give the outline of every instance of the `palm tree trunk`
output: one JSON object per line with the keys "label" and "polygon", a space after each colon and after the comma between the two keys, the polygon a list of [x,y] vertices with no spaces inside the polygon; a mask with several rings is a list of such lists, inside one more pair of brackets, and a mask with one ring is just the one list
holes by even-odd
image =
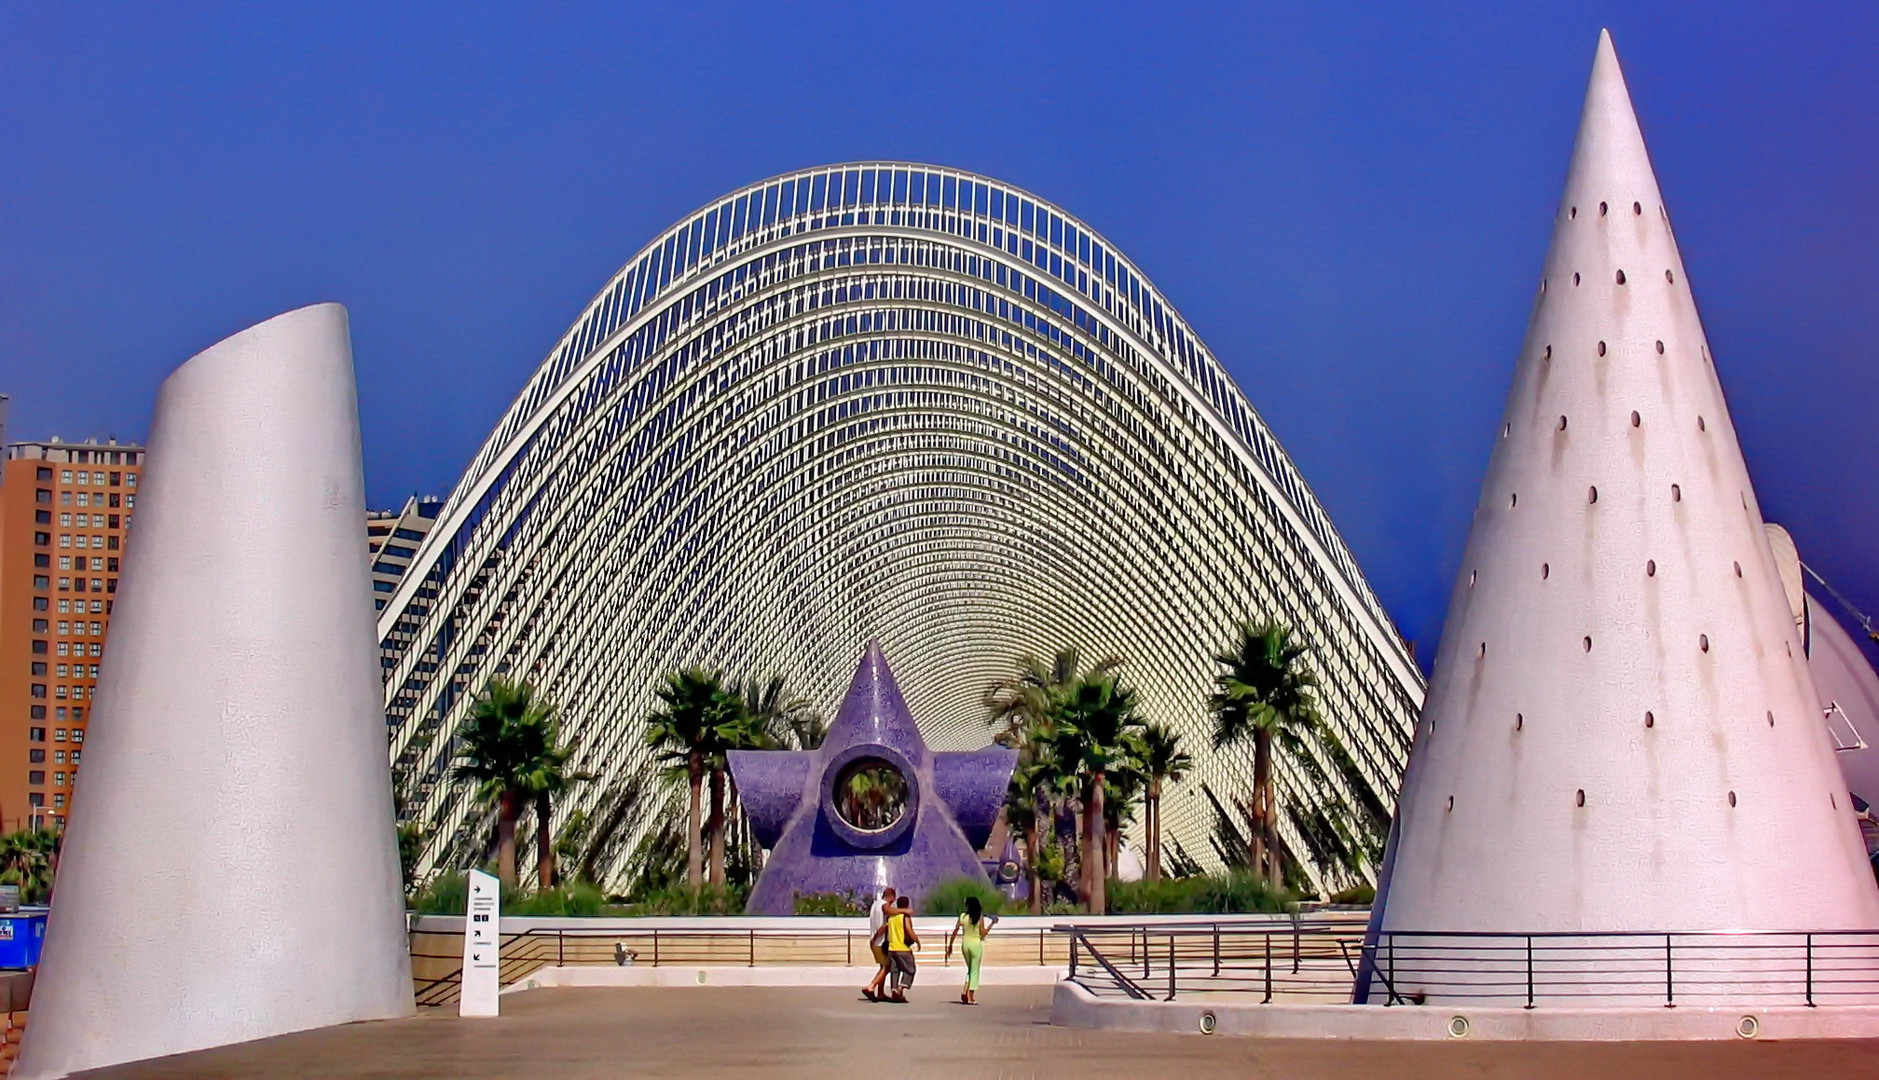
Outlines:
{"label": "palm tree trunk", "polygon": [[1271,733],[1259,728],[1255,733],[1255,772],[1254,779],[1252,837],[1254,871],[1269,880],[1271,867],[1267,841],[1271,831],[1269,826],[1272,779]]}
{"label": "palm tree trunk", "polygon": [[505,790],[498,799],[498,876],[503,891],[513,891],[516,885],[516,853],[515,834],[519,809],[517,796],[513,792]]}
{"label": "palm tree trunk", "polygon": [[1157,882],[1160,878],[1160,855],[1158,814],[1160,797],[1159,782],[1149,784],[1145,792],[1144,802],[1145,874],[1148,881]]}
{"label": "palm tree trunk", "polygon": [[541,892],[553,888],[555,872],[555,857],[551,840],[552,801],[549,792],[543,791],[536,796],[537,862],[538,887]]}
{"label": "palm tree trunk", "polygon": [[1088,895],[1090,913],[1099,915],[1106,913],[1106,874],[1105,860],[1107,844],[1105,833],[1104,806],[1105,773],[1098,771],[1093,774],[1087,810],[1090,818],[1090,865],[1087,871],[1090,883]]}
{"label": "palm tree trunk", "polygon": [[701,838],[702,785],[703,781],[703,760],[701,751],[693,750],[688,759],[689,805],[689,825],[687,833],[687,885],[694,893],[701,888],[703,881],[703,864]]}
{"label": "palm tree trunk", "polygon": [[1274,881],[1274,869],[1278,863],[1278,856],[1272,850],[1272,734],[1262,729],[1253,734],[1253,864],[1269,885],[1278,885],[1278,881]]}
{"label": "palm tree trunk", "polygon": [[1029,884],[1029,902],[1030,910],[1033,915],[1041,914],[1043,910],[1042,883],[1037,868],[1041,830],[1034,814],[1033,822],[1026,835],[1026,868]]}
{"label": "palm tree trunk", "polygon": [[711,813],[709,828],[710,838],[709,861],[709,882],[714,886],[722,886],[725,882],[725,832],[724,775],[722,771],[713,766],[710,777]]}

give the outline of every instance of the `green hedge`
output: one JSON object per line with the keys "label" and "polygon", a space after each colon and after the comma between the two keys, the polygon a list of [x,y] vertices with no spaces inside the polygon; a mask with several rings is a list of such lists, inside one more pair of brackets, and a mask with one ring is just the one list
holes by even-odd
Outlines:
{"label": "green hedge", "polygon": [[1288,892],[1272,889],[1261,877],[1245,871],[1231,871],[1226,873],[1179,878],[1165,878],[1159,881],[1110,881],[1107,886],[1108,914],[1216,914],[1285,912],[1296,898]]}
{"label": "green hedge", "polygon": [[920,903],[919,910],[922,915],[958,915],[965,911],[968,896],[978,896],[985,913],[1004,914],[1025,910],[1020,906],[1009,911],[1006,899],[984,878],[959,877],[941,881]]}

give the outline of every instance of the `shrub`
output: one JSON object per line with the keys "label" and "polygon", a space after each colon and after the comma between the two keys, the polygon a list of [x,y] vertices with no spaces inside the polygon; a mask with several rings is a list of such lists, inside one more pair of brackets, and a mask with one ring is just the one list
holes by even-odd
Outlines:
{"label": "shrub", "polygon": [[793,896],[793,914],[800,916],[850,916],[868,913],[868,903],[849,892],[797,893]]}
{"label": "shrub", "polygon": [[504,901],[503,914],[517,916],[592,916],[613,913],[602,890],[588,882],[578,881],[547,890],[521,894]]}
{"label": "shrub", "polygon": [[468,896],[468,880],[466,872],[453,870],[440,873],[410,896],[408,904],[411,911],[426,914],[462,915],[466,912]]}
{"label": "shrub", "polygon": [[1259,876],[1244,870],[1235,870],[1224,873],[1165,879],[1158,881],[1110,882],[1108,892],[1108,914],[1181,914],[1190,913],[1220,914],[1286,911],[1295,898],[1290,893],[1274,890]]}
{"label": "shrub", "polygon": [[675,885],[644,893],[627,904],[622,913],[630,915],[659,915],[682,916],[713,915],[744,915],[749,889],[736,883],[723,886],[705,885],[695,892],[683,884]]}
{"label": "shrub", "polygon": [[[591,883],[578,881],[543,891],[518,891],[508,893],[501,898],[501,911],[504,916],[587,916],[615,913],[603,891]],[[465,871],[447,871],[438,875],[409,898],[409,906],[412,911],[424,914],[460,915],[465,912],[468,898],[468,877]]]}
{"label": "shrub", "polygon": [[1005,914],[1007,899],[982,877],[957,877],[940,882],[920,901],[919,912],[925,915],[957,915],[965,911],[967,897],[977,895],[985,912],[993,914]]}
{"label": "shrub", "polygon": [[1374,903],[1376,892],[1375,887],[1365,883],[1359,884],[1332,894],[1329,902],[1336,905],[1367,906]]}

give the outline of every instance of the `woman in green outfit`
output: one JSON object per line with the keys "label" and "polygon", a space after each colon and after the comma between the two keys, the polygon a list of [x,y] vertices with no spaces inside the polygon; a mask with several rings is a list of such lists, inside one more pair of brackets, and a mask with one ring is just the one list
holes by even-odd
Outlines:
{"label": "woman in green outfit", "polygon": [[948,936],[947,952],[950,956],[954,939],[959,937],[961,949],[967,968],[967,980],[961,998],[962,1004],[977,1005],[976,993],[979,988],[984,939],[998,920],[996,916],[985,915],[978,897],[967,897],[966,910],[958,919],[957,923]]}

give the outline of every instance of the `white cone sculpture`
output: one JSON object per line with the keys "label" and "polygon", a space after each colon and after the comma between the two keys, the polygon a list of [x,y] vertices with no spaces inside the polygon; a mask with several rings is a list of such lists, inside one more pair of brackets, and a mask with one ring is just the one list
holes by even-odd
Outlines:
{"label": "white cone sculpture", "polygon": [[17,1076],[44,1077],[349,1021],[409,1014],[412,1001],[365,543],[361,460],[348,322],[343,307],[327,303],[284,314],[223,341],[181,366],[160,389],[85,760],[60,864],[49,930]]}
{"label": "white cone sculpture", "polygon": [[[1444,976],[1403,966],[1415,931],[1656,931],[1730,928],[1831,930],[1879,928],[1879,899],[1686,276],[1609,36],[1602,35],[1541,285],[1459,575],[1412,754],[1373,928],[1380,968],[1396,948],[1398,993],[1444,999]],[[1630,1000],[1595,972],[1615,957],[1607,952],[1580,977],[1578,1005]],[[1663,975],[1647,957],[1640,995],[1664,1005]],[[1447,939],[1450,962],[1491,945]],[[1523,996],[1516,957],[1501,982],[1512,999]],[[1791,991],[1800,1005],[1799,942]]]}

